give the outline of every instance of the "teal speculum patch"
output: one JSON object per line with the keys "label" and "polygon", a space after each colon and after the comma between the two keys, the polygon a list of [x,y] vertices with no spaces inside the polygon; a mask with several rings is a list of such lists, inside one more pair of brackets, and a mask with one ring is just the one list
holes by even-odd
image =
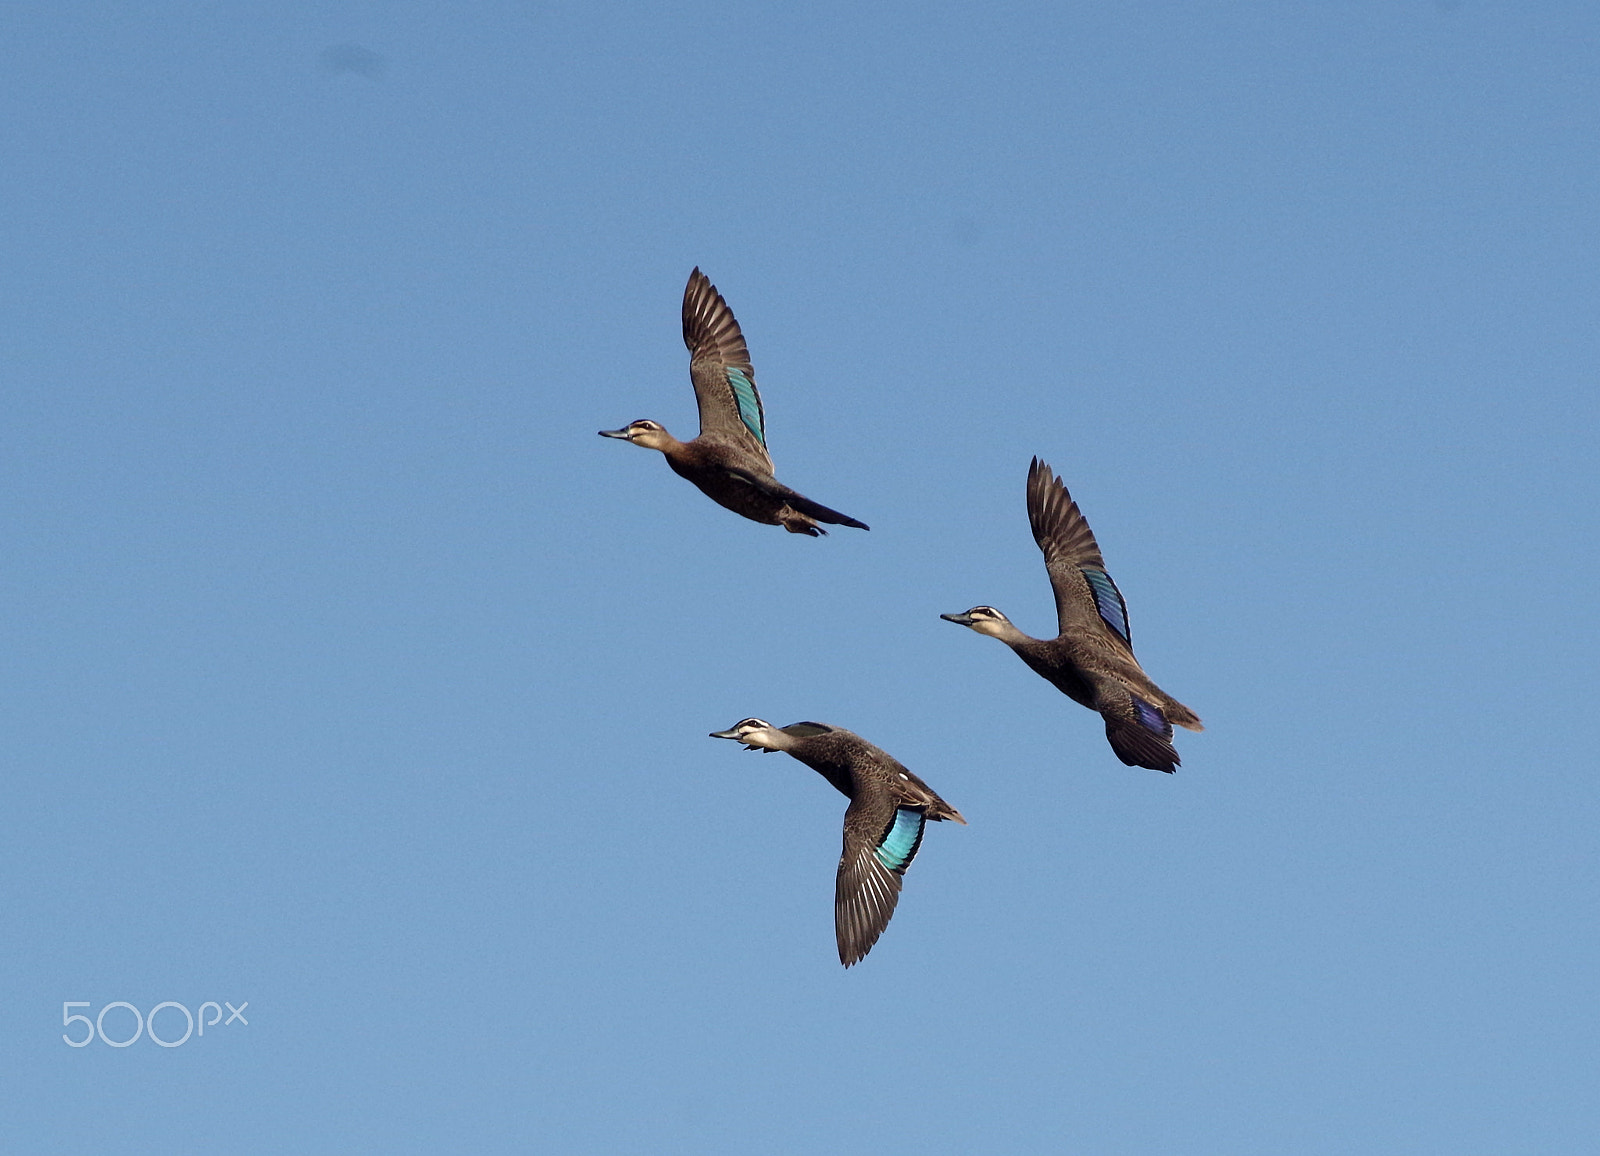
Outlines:
{"label": "teal speculum patch", "polygon": [[736,402],[741,420],[761,444],[765,447],[764,428],[764,418],[760,401],[753,380],[740,369],[729,367],[725,372]]}
{"label": "teal speculum patch", "polygon": [[897,809],[895,817],[888,830],[875,849],[875,854],[882,865],[888,869],[903,873],[917,851],[923,831],[924,816],[921,810],[902,807]]}
{"label": "teal speculum patch", "polygon": [[1100,616],[1115,633],[1131,646],[1131,640],[1125,603],[1117,587],[1108,574],[1102,570],[1085,568],[1081,571],[1090,587]]}

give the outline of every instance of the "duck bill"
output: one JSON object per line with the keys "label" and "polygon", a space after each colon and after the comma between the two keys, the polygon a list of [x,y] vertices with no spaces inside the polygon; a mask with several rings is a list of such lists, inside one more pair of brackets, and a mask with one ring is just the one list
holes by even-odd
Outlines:
{"label": "duck bill", "polygon": [[624,428],[616,430],[603,430],[597,431],[600,436],[625,440],[631,440],[628,429]]}
{"label": "duck bill", "polygon": [[709,737],[732,740],[737,740],[738,736],[735,730],[727,730],[719,732],[710,732]]}
{"label": "duck bill", "polygon": [[941,614],[939,617],[944,620],[964,626],[971,626],[974,620],[968,613],[958,613],[954,614]]}

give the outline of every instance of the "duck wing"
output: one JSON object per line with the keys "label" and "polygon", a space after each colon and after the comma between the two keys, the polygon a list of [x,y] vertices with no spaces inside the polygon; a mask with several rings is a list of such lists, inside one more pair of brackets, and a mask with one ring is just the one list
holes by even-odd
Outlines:
{"label": "duck wing", "polygon": [[846,812],[843,850],[837,873],[835,907],[837,945],[841,962],[847,968],[865,957],[885,929],[898,903],[903,875],[919,848],[925,824],[924,808],[919,805],[895,804],[886,800],[856,800]]}
{"label": "duck wing", "polygon": [[764,412],[745,340],[730,307],[708,278],[696,266],[687,282],[682,307],[683,337],[691,356],[690,373],[698,404],[701,436],[742,450],[770,473],[775,472],[766,447]]}
{"label": "duck wing", "polygon": [[1115,646],[1132,656],[1131,633],[1124,599],[1105,568],[1104,560],[1090,527],[1069,492],[1050,467],[1035,457],[1030,464],[1027,487],[1027,505],[1033,537],[1043,553],[1056,602],[1060,634],[1090,634],[1112,638]]}
{"label": "duck wing", "polygon": [[1125,697],[1118,695],[1116,701],[1100,704],[1099,708],[1105,723],[1107,739],[1120,760],[1126,765],[1173,773],[1182,761],[1172,743],[1173,726],[1159,706],[1142,698],[1137,691],[1129,691]]}

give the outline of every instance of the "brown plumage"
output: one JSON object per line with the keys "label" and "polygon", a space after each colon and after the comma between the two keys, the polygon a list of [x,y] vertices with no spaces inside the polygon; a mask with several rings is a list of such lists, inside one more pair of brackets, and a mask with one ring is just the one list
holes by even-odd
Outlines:
{"label": "brown plumage", "polygon": [[1005,641],[1029,667],[1075,701],[1102,714],[1108,740],[1121,762],[1171,773],[1181,762],[1171,741],[1174,724],[1198,731],[1204,728],[1194,712],[1160,689],[1143,670],[1133,652],[1125,602],[1109,574],[1091,529],[1064,485],[1042,461],[1034,457],[1028,473],[1027,503],[1032,533],[1045,558],[1058,612],[1058,637],[1040,640],[1024,634],[993,606],[977,606],[961,614],[944,614],[943,618]]}
{"label": "brown plumage", "polygon": [[719,504],[757,522],[782,526],[790,532],[817,536],[825,533],[819,521],[868,529],[865,524],[814,501],[778,482],[766,444],[765,415],[745,340],[730,307],[698,267],[691,274],[684,294],[682,314],[684,340],[691,354],[690,374],[698,405],[701,426],[699,436],[688,442],[678,441],[657,422],[641,419],[622,429],[599,431],[601,436],[620,439],[664,453],[670,468]]}
{"label": "brown plumage", "polygon": [[806,721],[779,728],[757,718],[748,718],[710,737],[738,740],[751,750],[783,751],[818,772],[851,801],[844,818],[843,847],[836,878],[835,913],[837,947],[841,962],[846,968],[863,959],[885,929],[897,905],[903,875],[920,846],[925,820],[967,822],[923,781],[886,752],[846,729]]}

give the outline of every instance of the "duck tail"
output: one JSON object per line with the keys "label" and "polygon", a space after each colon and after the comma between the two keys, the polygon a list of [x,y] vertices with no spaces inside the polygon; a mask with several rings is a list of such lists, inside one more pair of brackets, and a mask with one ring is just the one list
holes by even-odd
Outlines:
{"label": "duck tail", "polygon": [[1163,695],[1163,700],[1160,704],[1160,709],[1169,723],[1196,732],[1205,730],[1201,720],[1191,709],[1169,696]]}
{"label": "duck tail", "polygon": [[865,523],[821,504],[792,491],[784,496],[791,509],[818,521],[866,530],[870,529]]}

